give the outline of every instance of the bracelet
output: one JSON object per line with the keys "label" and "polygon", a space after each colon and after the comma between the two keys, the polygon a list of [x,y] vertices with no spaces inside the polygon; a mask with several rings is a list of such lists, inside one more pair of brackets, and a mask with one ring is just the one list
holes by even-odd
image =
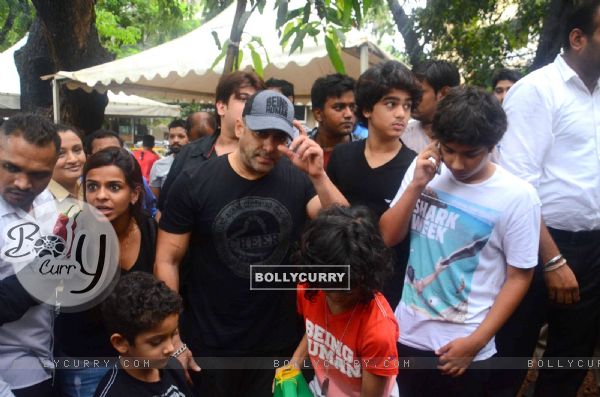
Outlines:
{"label": "bracelet", "polygon": [[545,271],[543,272],[550,272],[555,270],[563,266],[567,263],[566,259],[562,258],[558,263],[549,266],[545,266],[543,270]]}
{"label": "bracelet", "polygon": [[560,254],[551,259],[546,263],[544,264],[544,268],[546,268],[555,264],[561,259],[563,258],[562,254]]}
{"label": "bracelet", "polygon": [[189,348],[187,346],[184,342],[181,347],[177,349],[173,354],[172,352],[172,357],[178,358],[176,357],[178,357]]}

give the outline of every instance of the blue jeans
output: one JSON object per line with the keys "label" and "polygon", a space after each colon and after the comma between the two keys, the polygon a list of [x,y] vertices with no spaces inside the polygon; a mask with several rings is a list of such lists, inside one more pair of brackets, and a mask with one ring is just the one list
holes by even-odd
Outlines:
{"label": "blue jeans", "polygon": [[101,380],[110,368],[85,368],[83,369],[62,369],[57,371],[57,375],[61,397],[93,397],[96,389]]}

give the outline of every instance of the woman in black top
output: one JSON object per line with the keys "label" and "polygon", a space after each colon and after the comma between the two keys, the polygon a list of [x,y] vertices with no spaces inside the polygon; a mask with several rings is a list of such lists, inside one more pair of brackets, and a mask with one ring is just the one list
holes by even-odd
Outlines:
{"label": "woman in black top", "polygon": [[[142,211],[143,185],[141,170],[137,162],[130,153],[121,148],[106,148],[89,157],[84,168],[83,181],[85,200],[94,207],[110,221],[119,240],[119,263],[122,273],[136,271],[153,272],[154,258],[157,226],[153,218]],[[109,336],[102,325],[99,305],[83,312],[73,313],[63,313],[58,316],[55,325],[56,347],[56,356],[69,358],[78,357],[113,357],[117,354],[110,345]],[[58,370],[58,376],[61,396],[92,397],[97,385],[109,368],[88,368],[79,370],[73,369]]]}

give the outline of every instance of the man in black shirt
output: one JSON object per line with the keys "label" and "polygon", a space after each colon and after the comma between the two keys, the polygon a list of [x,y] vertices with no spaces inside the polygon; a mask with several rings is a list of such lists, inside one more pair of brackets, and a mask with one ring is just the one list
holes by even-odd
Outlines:
{"label": "man in black shirt", "polygon": [[[337,146],[332,154],[326,172],[352,205],[364,205],[370,208],[378,218],[386,211],[399,188],[404,175],[416,154],[402,143],[400,137],[407,125],[412,110],[416,108],[421,97],[421,92],[418,82],[404,65],[395,61],[389,61],[369,69],[359,78],[356,89],[357,118],[368,126],[369,133],[367,139]],[[399,302],[408,255],[408,241],[395,246],[396,256],[394,274],[386,283],[383,292],[393,308]]]}
{"label": "man in black shirt", "polygon": [[244,105],[247,99],[256,92],[265,88],[262,79],[252,72],[238,71],[222,76],[216,89],[215,107],[217,111],[217,132],[211,135],[202,137],[185,146],[174,161],[161,189],[161,193],[158,203],[158,210],[164,211],[170,188],[183,170],[197,168],[203,162],[211,158],[232,152],[237,146],[237,138],[235,134],[235,121],[241,116]]}
{"label": "man in black shirt", "polygon": [[[235,131],[240,144],[233,153],[205,162],[196,169],[184,171],[172,187],[171,198],[161,220],[157,248],[156,275],[176,291],[179,287],[178,264],[189,246],[192,269],[186,294],[189,306],[183,313],[181,335],[195,355],[209,357],[289,357],[299,340],[294,291],[249,291],[250,265],[280,266],[288,264],[289,249],[297,241],[306,217],[314,217],[321,207],[337,203],[347,205],[347,201],[329,179],[323,168],[323,150],[304,134],[298,136],[293,127],[294,108],[290,101],[281,94],[268,90],[257,93],[246,102],[242,117],[236,121]],[[193,380],[200,395],[223,396],[270,396],[274,370],[213,370],[205,368]],[[290,148],[285,146],[293,138]]]}

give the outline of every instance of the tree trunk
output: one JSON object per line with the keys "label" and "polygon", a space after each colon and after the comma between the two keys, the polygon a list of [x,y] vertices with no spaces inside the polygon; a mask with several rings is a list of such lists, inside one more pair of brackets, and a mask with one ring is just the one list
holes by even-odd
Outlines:
{"label": "tree trunk", "polygon": [[552,62],[559,53],[562,45],[562,29],[565,25],[567,16],[573,11],[573,0],[552,0],[547,14],[544,20],[543,26],[534,60],[528,71],[532,71],[542,67]]}
{"label": "tree trunk", "polygon": [[241,36],[243,32],[247,18],[243,18],[244,16],[247,0],[237,0],[236,11],[230,34],[229,42],[224,64],[223,75],[230,73],[237,69],[240,46]]}
{"label": "tree trunk", "polygon": [[410,18],[408,16],[398,2],[398,0],[387,0],[391,12],[395,23],[405,42],[405,48],[410,60],[411,65],[415,66],[424,61],[425,57],[423,50],[423,46],[419,44],[419,38],[415,30],[414,21]]}
{"label": "tree trunk", "polygon": [[[94,0],[32,0],[38,16],[32,26],[27,44],[14,55],[21,80],[21,110],[51,115],[52,107],[51,83],[40,81],[39,77],[62,70],[71,71],[92,66],[109,61],[113,58],[100,44],[95,24]],[[88,133],[101,127],[104,117],[104,110],[108,102],[106,94],[86,93],[82,90],[71,91],[61,86],[61,121],[72,124]]]}

